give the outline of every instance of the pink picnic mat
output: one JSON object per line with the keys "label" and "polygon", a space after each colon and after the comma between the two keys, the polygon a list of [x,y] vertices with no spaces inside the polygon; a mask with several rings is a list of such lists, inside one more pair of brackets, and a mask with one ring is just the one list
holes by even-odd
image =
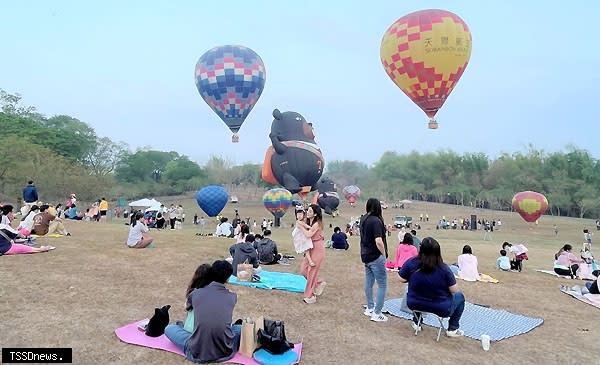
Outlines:
{"label": "pink picnic mat", "polygon": [[[140,346],[163,350],[177,354],[181,356],[185,356],[183,352],[164,335],[157,337],[152,337],[146,336],[144,332],[138,329],[137,324],[143,321],[138,321],[116,329],[115,332],[116,336],[123,342]],[[253,359],[245,356],[238,352],[234,357],[226,362],[228,363],[248,365],[261,365]],[[298,354],[298,360],[296,364],[300,362],[300,358],[303,344],[301,342],[294,345],[293,351]]]}

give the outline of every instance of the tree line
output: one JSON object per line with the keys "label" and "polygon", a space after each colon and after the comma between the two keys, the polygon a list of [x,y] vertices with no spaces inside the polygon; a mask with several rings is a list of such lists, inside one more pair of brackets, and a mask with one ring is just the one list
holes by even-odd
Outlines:
{"label": "tree line", "polygon": [[[160,151],[147,148],[131,150],[126,143],[99,136],[87,123],[66,115],[48,117],[38,112],[34,107],[22,105],[22,97],[0,89],[0,128],[3,138],[0,148],[0,200],[13,201],[18,197],[25,182],[31,178],[36,182],[40,191],[47,200],[60,201],[70,192],[77,192],[78,198],[89,201],[97,199],[101,195],[114,199],[121,197],[132,199],[148,195],[178,195],[211,184],[254,187],[265,189],[272,187],[261,179],[261,164],[236,165],[224,157],[211,156],[204,167],[175,151]],[[450,150],[427,153],[412,152],[408,153],[386,152],[372,167],[360,161],[329,161],[325,173],[337,183],[339,194],[345,185],[356,185],[361,188],[363,197],[375,196],[390,202],[403,199],[410,199],[503,210],[510,210],[512,197],[517,191],[532,190],[545,194],[550,204],[549,213],[554,215],[596,218],[600,215],[600,162],[587,151],[568,145],[566,151],[547,153],[529,146],[526,152],[504,153],[493,159],[483,153],[469,153],[459,154]]]}

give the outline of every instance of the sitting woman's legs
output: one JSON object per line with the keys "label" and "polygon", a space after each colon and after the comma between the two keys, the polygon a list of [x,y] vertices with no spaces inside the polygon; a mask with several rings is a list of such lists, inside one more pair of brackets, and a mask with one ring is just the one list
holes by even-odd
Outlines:
{"label": "sitting woman's legs", "polygon": [[136,245],[132,246],[128,246],[131,248],[145,248],[149,246],[153,241],[153,238],[147,238],[139,241]]}
{"label": "sitting woman's legs", "polygon": [[464,310],[465,302],[465,298],[463,292],[457,292],[453,294],[453,299],[450,314],[449,322],[448,327],[448,331],[453,331],[459,328],[459,322],[461,317]]}
{"label": "sitting woman's legs", "polygon": [[[186,349],[185,349],[187,341],[188,341],[192,334],[184,329],[180,326],[176,324],[168,324],[164,331],[166,337],[173,343],[179,347],[181,351],[185,353]],[[239,344],[239,339],[238,342]]]}
{"label": "sitting woman's legs", "polygon": [[568,276],[573,277],[571,271],[567,269],[558,268],[554,268],[554,272],[559,275],[566,276]]}
{"label": "sitting woman's legs", "polygon": [[51,246],[42,246],[39,248],[37,248],[21,244],[12,244],[11,248],[4,254],[6,255],[29,254],[35,253],[46,252],[52,249],[55,249]]}
{"label": "sitting woman's legs", "polygon": [[239,351],[241,334],[241,325],[234,324],[233,326],[232,324],[232,330],[234,335],[233,340],[233,345],[232,345],[234,353],[236,353]]}
{"label": "sitting woman's legs", "polygon": [[574,276],[575,276],[579,268],[579,265],[577,264],[573,264],[571,267],[572,278]]}

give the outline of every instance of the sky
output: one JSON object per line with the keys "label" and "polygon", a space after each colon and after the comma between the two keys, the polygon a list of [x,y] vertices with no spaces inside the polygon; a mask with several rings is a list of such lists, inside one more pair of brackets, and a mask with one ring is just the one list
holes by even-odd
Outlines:
{"label": "sky", "polygon": [[[23,96],[25,105],[32,105],[45,115],[67,114],[91,125],[99,135],[127,143],[133,149],[149,146],[154,149],[179,152],[203,165],[211,156],[221,156],[236,164],[262,162],[268,144],[273,108],[296,111],[312,122],[325,160],[359,160],[373,165],[386,152],[432,152],[449,149],[459,152],[483,152],[494,158],[502,153],[525,152],[530,144],[547,152],[564,151],[569,144],[589,151],[596,158],[600,157],[600,112],[593,105],[600,81],[600,50],[596,28],[600,1],[426,1],[422,0],[318,1],[161,1],[92,1],[4,1],[0,6],[0,31],[4,38],[0,60],[0,88]],[[411,12],[430,8],[440,8],[456,13],[468,24],[473,38],[471,59],[465,72],[437,117],[439,130],[427,129],[427,117],[386,75],[378,55],[383,34],[394,21]],[[265,90],[239,132],[240,143],[232,144],[230,131],[198,94],[194,80],[194,67],[199,57],[213,46],[237,43],[251,48],[263,58],[267,74]]]}

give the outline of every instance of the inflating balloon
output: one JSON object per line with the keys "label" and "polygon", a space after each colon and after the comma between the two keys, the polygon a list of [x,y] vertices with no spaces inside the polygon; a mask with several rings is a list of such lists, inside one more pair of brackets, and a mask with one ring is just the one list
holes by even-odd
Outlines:
{"label": "inflating balloon", "polygon": [[280,188],[276,188],[268,191],[263,195],[263,203],[266,209],[270,212],[277,218],[283,217],[292,203],[292,194],[288,190]]}
{"label": "inflating balloon", "polygon": [[307,122],[301,114],[291,111],[281,112],[277,108],[273,112],[273,120],[269,137],[272,143],[267,149],[262,169],[262,179],[271,184],[279,184],[292,193],[296,193],[304,200],[309,192],[317,190],[316,185],[324,170],[324,160],[321,152],[314,139],[312,124]]}
{"label": "inflating balloon", "polygon": [[223,187],[214,185],[210,185],[199,190],[196,194],[196,200],[201,209],[210,217],[215,217],[222,211],[226,204],[228,200],[228,193]]}
{"label": "inflating balloon", "polygon": [[337,190],[336,184],[331,179],[327,177],[323,177],[318,183],[317,187],[319,192],[317,201],[318,205],[322,208],[325,213],[331,215],[335,215],[337,211],[337,207],[339,206],[339,196],[336,190]]}
{"label": "inflating balloon", "polygon": [[195,80],[197,88],[202,98],[223,121],[234,134],[232,138],[232,142],[238,142],[237,132],[258,100],[264,88],[266,77],[265,67],[261,58],[252,50],[246,47],[233,45],[228,45],[213,48],[200,57],[195,67]]}
{"label": "inflating balloon", "polygon": [[380,57],[386,72],[396,85],[416,104],[423,110],[430,119],[429,128],[436,129],[438,125],[434,117],[454,88],[467,66],[470,57],[472,36],[466,23],[455,14],[444,10],[430,9],[415,12],[407,15],[394,22],[385,33],[381,42]]}
{"label": "inflating balloon", "polygon": [[548,202],[546,198],[543,194],[531,191],[526,191],[515,194],[512,200],[512,208],[519,213],[524,220],[531,223],[537,221],[541,215],[545,213],[548,208]]}
{"label": "inflating balloon", "polygon": [[343,194],[347,201],[353,207],[355,203],[358,198],[359,198],[361,193],[360,188],[354,185],[350,185],[343,188]]}

